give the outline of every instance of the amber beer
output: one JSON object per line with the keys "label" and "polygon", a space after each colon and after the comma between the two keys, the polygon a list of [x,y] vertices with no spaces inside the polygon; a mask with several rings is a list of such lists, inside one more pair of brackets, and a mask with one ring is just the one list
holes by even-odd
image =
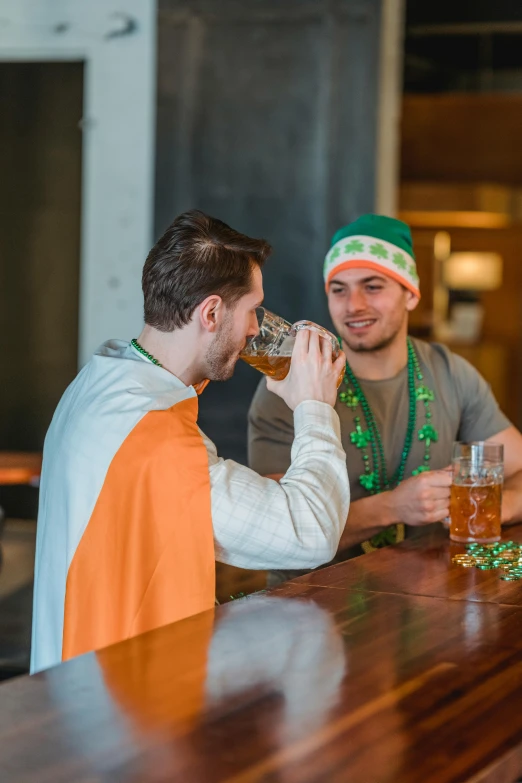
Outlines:
{"label": "amber beer", "polygon": [[450,516],[451,520],[450,533],[452,539],[463,543],[481,541],[485,543],[500,540],[501,516],[502,483],[491,483],[482,485],[468,484],[452,485],[450,496]]}
{"label": "amber beer", "polygon": [[[319,334],[321,338],[329,341],[332,347],[332,361],[335,361],[339,354],[339,346],[334,335],[322,327],[310,321],[298,321],[293,325],[262,307],[258,307],[256,311],[259,327],[259,333],[254,337],[250,339],[240,355],[241,359],[264,374],[277,380],[282,380],[289,374],[292,352],[297,332],[301,329],[307,329]],[[344,368],[337,383],[339,388],[344,376]]]}
{"label": "amber beer", "polygon": [[463,543],[475,542],[490,543],[500,540],[501,534],[501,517],[503,474],[503,444],[478,442],[469,444],[455,442],[454,447],[452,467],[453,471],[453,481],[450,492],[450,539]]}
{"label": "amber beer", "polygon": [[243,360],[250,365],[264,374],[278,380],[282,380],[287,376],[290,369],[291,355],[287,356],[274,356],[259,354],[242,355]]}
{"label": "amber beer", "polygon": [[[274,356],[259,354],[241,355],[243,360],[264,374],[273,378],[278,381],[282,380],[287,376],[290,369],[291,356]],[[337,381],[337,388],[341,385],[345,372],[344,367]]]}

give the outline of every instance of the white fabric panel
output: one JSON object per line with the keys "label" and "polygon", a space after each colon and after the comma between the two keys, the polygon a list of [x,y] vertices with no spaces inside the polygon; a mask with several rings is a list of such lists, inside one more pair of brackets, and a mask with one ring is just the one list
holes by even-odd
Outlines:
{"label": "white fabric panel", "polygon": [[176,403],[195,395],[194,389],[186,386],[169,372],[145,361],[125,342],[115,340],[104,343],[67,389],[56,410],[45,440],[37,530],[31,660],[31,672],[46,668],[61,660],[61,652],[66,580],[69,566],[91,516],[112,460],[127,436],[148,411],[171,408]]}

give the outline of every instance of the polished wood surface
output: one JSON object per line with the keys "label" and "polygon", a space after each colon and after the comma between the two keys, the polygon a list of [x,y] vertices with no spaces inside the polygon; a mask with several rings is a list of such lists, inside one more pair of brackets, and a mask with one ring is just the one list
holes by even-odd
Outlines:
{"label": "polished wood surface", "polygon": [[[444,530],[435,527],[404,543],[301,578],[266,594],[244,599],[75,660],[31,678],[24,677],[0,687],[0,780],[33,783],[158,782],[221,783],[343,781],[357,783],[507,783],[517,780],[522,767],[522,608],[519,597],[522,583],[499,583],[495,573],[458,569],[448,561],[452,550]],[[522,527],[506,529],[508,536],[522,541]]]}
{"label": "polished wood surface", "polygon": [[228,565],[216,562],[216,596],[217,600],[220,604],[229,602],[232,599],[236,599],[260,590],[264,590],[266,586],[266,582],[267,578],[266,571],[259,571],[243,569]]}
{"label": "polished wood surface", "polygon": [[35,484],[38,480],[41,472],[42,460],[42,455],[39,453],[27,452],[4,452],[0,451],[0,485]]}
{"label": "polished wood surface", "polygon": [[[482,571],[472,568],[464,568],[452,563],[452,557],[465,551],[465,546],[450,541],[446,530],[440,525],[435,525],[426,530],[419,529],[418,535],[406,540],[398,547],[389,547],[326,569],[320,569],[290,583],[300,589],[305,585],[355,591],[395,593],[437,598],[472,601],[494,602],[522,607],[522,581],[509,582],[500,580],[496,571]],[[522,525],[504,528],[503,538],[522,542]],[[272,591],[274,595],[287,595],[289,584]]]}

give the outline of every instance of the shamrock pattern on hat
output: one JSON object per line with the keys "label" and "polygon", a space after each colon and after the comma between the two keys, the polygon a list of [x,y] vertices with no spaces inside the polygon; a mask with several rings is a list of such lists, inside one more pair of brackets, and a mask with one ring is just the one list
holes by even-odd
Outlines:
{"label": "shamrock pattern on hat", "polygon": [[395,265],[399,268],[403,270],[406,270],[407,266],[407,262],[403,255],[402,254],[397,252],[393,256],[392,260]]}
{"label": "shamrock pattern on hat", "polygon": [[413,258],[401,248],[385,240],[376,237],[359,235],[353,235],[337,241],[326,255],[323,270],[326,281],[333,270],[340,265],[352,266],[359,261],[375,265],[377,264],[394,276],[400,281],[404,280],[404,285],[418,295],[418,287],[419,279]]}
{"label": "shamrock pattern on hat", "polygon": [[416,268],[412,263],[409,267],[408,271],[412,279],[417,282],[420,280],[416,271]]}
{"label": "shamrock pattern on hat", "polygon": [[345,253],[360,252],[364,251],[364,244],[359,240],[355,239],[345,245],[344,250]]}
{"label": "shamrock pattern on hat", "polygon": [[388,259],[388,252],[386,248],[380,243],[376,243],[371,245],[369,249],[370,253],[371,253],[377,258],[384,259]]}
{"label": "shamrock pattern on hat", "polygon": [[324,271],[331,264],[341,255],[341,251],[338,245],[332,248],[327,255],[325,259],[324,266]]}

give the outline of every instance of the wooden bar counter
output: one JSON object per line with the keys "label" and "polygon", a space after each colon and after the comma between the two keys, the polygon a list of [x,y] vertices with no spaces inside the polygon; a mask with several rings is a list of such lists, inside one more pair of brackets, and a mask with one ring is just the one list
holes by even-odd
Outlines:
{"label": "wooden bar counter", "polygon": [[[449,543],[447,532],[435,525],[403,543],[303,577],[264,595],[241,600],[78,659],[32,677],[22,677],[0,687],[0,783],[171,783],[222,783],[338,781],[353,783],[512,783],[522,772],[522,582],[502,582],[496,572],[461,568],[451,563],[451,553],[463,550]],[[506,528],[504,537],[522,541],[522,526]]]}

